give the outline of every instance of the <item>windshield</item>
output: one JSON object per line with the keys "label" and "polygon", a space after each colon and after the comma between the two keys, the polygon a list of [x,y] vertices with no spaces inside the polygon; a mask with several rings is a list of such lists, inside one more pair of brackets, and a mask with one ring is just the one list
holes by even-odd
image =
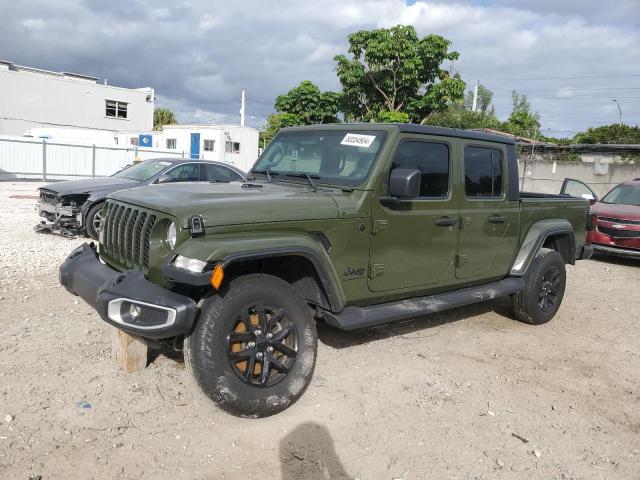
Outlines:
{"label": "windshield", "polygon": [[632,185],[619,185],[613,189],[602,199],[602,203],[616,204],[640,206],[640,187]]}
{"label": "windshield", "polygon": [[269,145],[252,169],[254,173],[270,174],[274,178],[295,177],[304,177],[306,173],[318,183],[355,186],[361,184],[368,175],[387,134],[383,131],[359,130],[348,130],[330,131],[310,130],[283,132],[279,133]]}
{"label": "windshield", "polygon": [[124,169],[112,175],[113,177],[131,179],[131,180],[142,181],[148,180],[174,163],[164,160],[146,160]]}

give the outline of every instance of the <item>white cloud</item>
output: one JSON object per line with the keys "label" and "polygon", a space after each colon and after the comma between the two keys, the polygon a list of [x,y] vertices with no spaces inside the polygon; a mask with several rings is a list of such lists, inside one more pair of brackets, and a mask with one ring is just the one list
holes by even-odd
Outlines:
{"label": "white cloud", "polygon": [[201,18],[199,22],[199,26],[200,30],[207,31],[212,29],[218,26],[221,22],[220,18],[207,13]]}
{"label": "white cloud", "polygon": [[26,18],[22,20],[21,19],[20,23],[22,26],[29,30],[40,30],[44,28],[46,24],[44,20],[40,18]]}

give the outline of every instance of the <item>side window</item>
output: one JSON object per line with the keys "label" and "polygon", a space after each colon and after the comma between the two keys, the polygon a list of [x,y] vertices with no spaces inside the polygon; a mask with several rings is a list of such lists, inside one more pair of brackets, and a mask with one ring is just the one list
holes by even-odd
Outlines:
{"label": "side window", "polygon": [[219,165],[211,164],[206,164],[208,165],[203,165],[206,171],[206,180],[212,182],[230,182],[231,180],[230,170],[225,167]]}
{"label": "side window", "polygon": [[167,172],[168,175],[172,177],[172,182],[199,181],[201,181],[200,172],[200,165],[197,163],[185,163]]}
{"label": "side window", "polygon": [[448,145],[440,143],[433,143],[418,141],[404,141],[399,146],[395,154],[391,169],[401,168],[406,169],[418,169],[421,173],[421,180],[420,197],[442,198],[447,196],[449,188],[449,149]]}
{"label": "side window", "polygon": [[479,147],[465,147],[464,154],[465,190],[465,196],[473,198],[496,198],[502,196],[503,186],[503,177],[502,152],[498,149]]}

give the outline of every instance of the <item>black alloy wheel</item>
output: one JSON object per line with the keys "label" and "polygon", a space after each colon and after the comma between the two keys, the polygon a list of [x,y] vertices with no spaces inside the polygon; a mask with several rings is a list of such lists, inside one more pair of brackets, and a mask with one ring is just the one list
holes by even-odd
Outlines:
{"label": "black alloy wheel", "polygon": [[561,274],[558,268],[553,265],[543,276],[540,286],[539,297],[538,295],[539,300],[538,304],[541,310],[546,311],[554,309],[558,302],[561,283]]}
{"label": "black alloy wheel", "polygon": [[228,357],[234,371],[242,381],[250,385],[261,387],[271,387],[284,379],[291,370],[296,360],[298,344],[296,327],[286,316],[283,309],[265,305],[262,302],[243,308],[227,337],[228,347]]}

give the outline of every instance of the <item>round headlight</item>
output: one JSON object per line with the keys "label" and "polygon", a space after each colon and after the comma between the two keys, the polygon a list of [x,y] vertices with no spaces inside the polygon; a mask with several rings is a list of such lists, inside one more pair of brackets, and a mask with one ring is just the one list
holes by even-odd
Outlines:
{"label": "round headlight", "polygon": [[166,230],[166,242],[168,246],[171,250],[173,250],[176,244],[176,226],[174,222],[170,222]]}

